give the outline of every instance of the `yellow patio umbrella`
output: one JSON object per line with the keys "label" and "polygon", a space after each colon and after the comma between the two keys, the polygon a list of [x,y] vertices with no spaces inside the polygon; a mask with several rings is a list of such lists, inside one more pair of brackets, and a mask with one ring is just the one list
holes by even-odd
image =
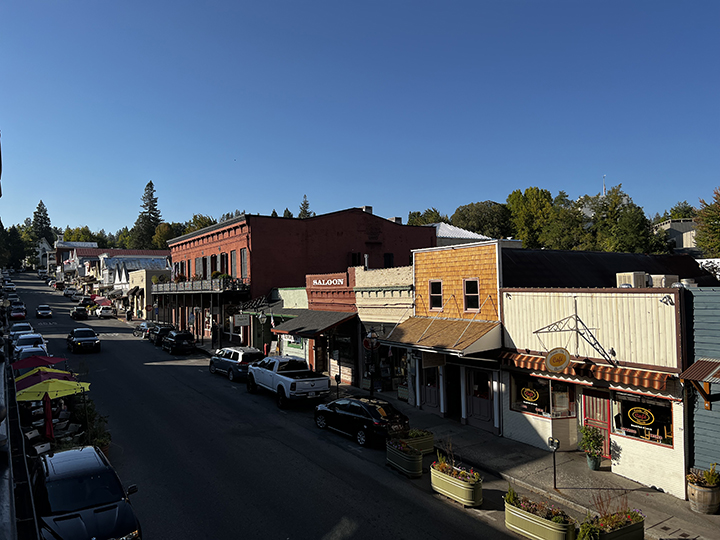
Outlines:
{"label": "yellow patio umbrella", "polygon": [[46,393],[52,399],[56,399],[64,396],[77,394],[89,391],[90,383],[85,383],[73,381],[67,381],[56,379],[48,379],[18,392],[16,396],[16,401],[37,401],[42,400]]}
{"label": "yellow patio umbrella", "polygon": [[47,373],[70,374],[70,375],[73,373],[66,371],[60,370],[44,366],[40,366],[31,370],[31,371],[27,373],[15,378],[16,383],[17,382],[22,380],[37,373],[43,372]]}

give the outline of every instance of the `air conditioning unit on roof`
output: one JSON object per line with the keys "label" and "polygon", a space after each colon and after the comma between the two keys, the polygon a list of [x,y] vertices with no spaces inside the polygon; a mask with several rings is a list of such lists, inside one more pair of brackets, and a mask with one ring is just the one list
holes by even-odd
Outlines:
{"label": "air conditioning unit on roof", "polygon": [[628,284],[635,288],[644,288],[648,287],[648,275],[644,272],[623,272],[616,274],[616,283],[617,287]]}

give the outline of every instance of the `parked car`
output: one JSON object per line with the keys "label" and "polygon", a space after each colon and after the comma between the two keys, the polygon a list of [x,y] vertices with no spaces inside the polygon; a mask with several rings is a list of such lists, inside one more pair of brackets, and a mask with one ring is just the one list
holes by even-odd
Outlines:
{"label": "parked car", "polygon": [[409,421],[408,417],[396,409],[392,404],[385,400],[374,398],[340,398],[329,403],[317,405],[314,414],[316,425],[322,429],[329,428],[354,438],[359,445],[364,446],[373,441],[384,441],[387,437],[399,434],[409,430]]}
{"label": "parked car", "polygon": [[24,332],[33,332],[34,330],[31,324],[26,322],[14,323],[10,328],[9,335],[9,341],[12,343],[14,340],[17,333]]}
{"label": "parked car", "polygon": [[227,348],[217,349],[210,360],[209,369],[211,373],[221,372],[226,374],[230,381],[247,378],[248,367],[251,363],[262,360],[264,356],[262,352],[256,348],[252,347],[225,347]]}
{"label": "parked car", "polygon": [[193,334],[189,331],[171,330],[162,340],[161,345],[162,349],[167,351],[171,354],[186,353],[186,354],[192,352],[195,348],[195,342]]}
{"label": "parked car", "polygon": [[72,319],[79,320],[84,320],[88,319],[88,312],[86,306],[76,306],[70,310],[70,315]]}
{"label": "parked car", "polygon": [[77,296],[78,292],[74,287],[66,287],[63,292],[64,297],[72,297]]}
{"label": "parked car", "polygon": [[14,343],[13,352],[13,361],[19,360],[22,351],[29,348],[40,349],[43,351],[42,355],[47,357],[47,344],[42,335],[37,333],[21,334]]}
{"label": "parked car", "polygon": [[98,306],[95,310],[95,315],[99,318],[109,318],[113,316],[113,309],[109,306]]}
{"label": "parked car", "polygon": [[16,286],[14,283],[10,282],[5,282],[3,286],[3,290],[8,291],[16,291]]}
{"label": "parked car", "polygon": [[247,382],[247,390],[253,394],[260,386],[276,394],[277,403],[278,407],[283,408],[287,406],[288,400],[313,399],[328,396],[330,387],[330,378],[310,370],[304,360],[286,356],[268,357],[261,361],[251,364],[248,369]]}
{"label": "parked car", "polygon": [[96,305],[96,303],[88,296],[83,296],[78,298],[78,305],[88,307]]}
{"label": "parked car", "polygon": [[169,334],[170,331],[174,330],[174,327],[170,325],[159,325],[152,328],[148,333],[148,340],[156,346],[160,346],[162,343],[162,339]]}
{"label": "parked car", "polygon": [[93,350],[97,352],[101,351],[101,345],[99,337],[92,328],[84,327],[72,329],[66,339],[67,347],[71,352],[77,352],[83,350]]}
{"label": "parked car", "polygon": [[52,310],[49,305],[43,304],[42,305],[38,305],[36,309],[36,318],[42,318],[46,317],[51,318],[52,316]]}
{"label": "parked car", "polygon": [[124,488],[117,474],[105,456],[95,447],[87,446],[43,455],[39,459],[38,466],[31,478],[33,494],[42,537],[59,539],[94,538],[141,539],[141,528],[128,497],[137,491],[136,484]]}
{"label": "parked car", "polygon": [[8,319],[13,321],[24,320],[26,317],[26,311],[24,307],[12,307],[8,316]]}
{"label": "parked car", "polygon": [[66,287],[64,283],[59,281],[53,281],[51,286],[55,289],[59,291],[64,291],[64,290]]}
{"label": "parked car", "polygon": [[147,340],[149,331],[153,328],[157,326],[157,323],[152,322],[148,321],[144,321],[134,327],[133,334],[136,337],[141,337]]}
{"label": "parked car", "polygon": [[11,293],[7,294],[7,300],[10,302],[16,301],[20,301],[20,299],[17,293]]}

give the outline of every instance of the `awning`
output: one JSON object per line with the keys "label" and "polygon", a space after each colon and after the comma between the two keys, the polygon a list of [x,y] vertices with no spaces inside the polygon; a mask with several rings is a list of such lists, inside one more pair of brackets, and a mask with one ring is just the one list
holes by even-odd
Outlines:
{"label": "awning", "polygon": [[418,317],[412,317],[401,323],[384,338],[379,339],[380,343],[390,346],[399,346],[465,355],[501,348],[501,325],[498,321],[486,322],[477,322],[466,320],[453,320]]}
{"label": "awning", "polygon": [[115,289],[106,294],[107,299],[108,298],[112,298],[111,299],[120,297],[123,295],[123,291],[120,289]]}
{"label": "awning", "polygon": [[[589,363],[572,361],[569,366],[562,371],[554,374],[571,375],[607,381],[625,385],[629,385],[654,389],[660,391],[666,388],[667,379],[671,376],[670,374],[629,368],[600,365]],[[498,355],[504,364],[529,370],[550,372],[545,365],[545,356],[528,355],[510,351],[503,351]]]}
{"label": "awning", "polygon": [[127,296],[131,296],[135,295],[138,291],[139,290],[139,286],[135,286],[129,290],[127,294]]}
{"label": "awning", "polygon": [[720,394],[711,394],[711,384],[720,384],[720,359],[702,357],[697,359],[691,366],[679,375],[681,381],[689,381],[691,384],[701,396],[705,402],[705,410],[711,410],[711,403],[715,401],[720,401]]}
{"label": "awning", "polygon": [[288,334],[297,335],[302,337],[313,338],[330,330],[335,327],[356,317],[358,315],[353,312],[328,312],[307,310],[295,318],[282,323],[271,329],[273,333],[280,334]]}

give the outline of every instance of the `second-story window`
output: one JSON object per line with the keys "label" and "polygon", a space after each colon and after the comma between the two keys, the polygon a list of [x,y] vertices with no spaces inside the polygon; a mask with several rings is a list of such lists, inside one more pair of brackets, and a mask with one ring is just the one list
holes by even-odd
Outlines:
{"label": "second-story window", "polygon": [[443,302],[442,297],[442,281],[430,281],[429,286],[429,290],[430,300],[429,304],[431,310],[438,310],[442,309]]}
{"label": "second-story window", "polygon": [[247,248],[241,248],[240,258],[241,276],[244,279],[248,277],[248,267],[247,252]]}
{"label": "second-story window", "polygon": [[464,282],[464,307],[465,311],[475,311],[479,310],[479,290],[478,279],[466,279]]}

